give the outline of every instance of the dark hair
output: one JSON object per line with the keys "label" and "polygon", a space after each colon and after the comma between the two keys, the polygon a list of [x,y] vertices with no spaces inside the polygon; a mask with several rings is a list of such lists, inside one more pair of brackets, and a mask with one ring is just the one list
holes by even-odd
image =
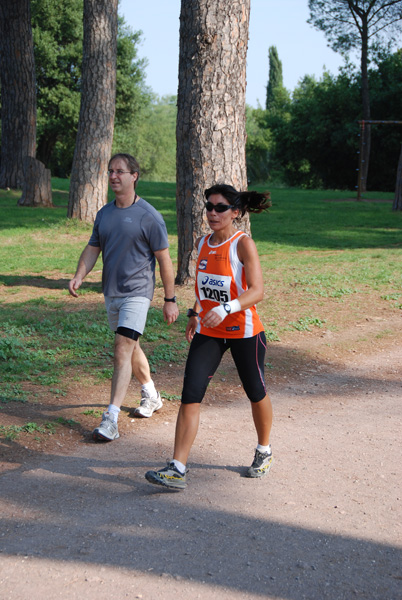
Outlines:
{"label": "dark hair", "polygon": [[251,213],[259,213],[267,209],[272,205],[269,192],[263,193],[252,191],[238,192],[233,186],[225,184],[217,184],[205,190],[205,196],[207,200],[212,194],[220,194],[235,208],[239,209],[242,218],[246,212]]}
{"label": "dark hair", "polygon": [[108,167],[110,167],[112,161],[116,159],[121,159],[125,161],[129,170],[131,174],[137,173],[137,178],[134,184],[134,189],[136,188],[140,175],[140,168],[138,163],[136,159],[132,155],[125,153],[117,153],[110,158],[109,162]]}

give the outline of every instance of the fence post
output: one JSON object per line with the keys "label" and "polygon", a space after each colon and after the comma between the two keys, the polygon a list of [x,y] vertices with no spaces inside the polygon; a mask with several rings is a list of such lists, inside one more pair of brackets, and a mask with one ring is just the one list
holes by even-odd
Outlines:
{"label": "fence post", "polygon": [[398,164],[395,191],[395,196],[393,206],[394,211],[398,210],[402,210],[402,144],[401,146],[401,151]]}

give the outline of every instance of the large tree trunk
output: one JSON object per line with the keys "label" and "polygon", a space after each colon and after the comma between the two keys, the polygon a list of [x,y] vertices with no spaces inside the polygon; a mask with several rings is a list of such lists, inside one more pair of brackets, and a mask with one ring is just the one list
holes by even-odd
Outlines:
{"label": "large tree trunk", "polygon": [[23,206],[30,206],[34,207],[38,206],[47,207],[52,207],[51,173],[49,169],[46,169],[44,164],[38,160],[31,157],[25,157],[24,162],[24,180],[23,193],[21,197],[18,201],[18,205]]}
{"label": "large tree trunk", "polygon": [[0,188],[22,188],[24,181],[24,158],[28,156],[35,157],[36,145],[36,98],[35,69],[31,23],[30,0],[0,0],[0,54],[1,110],[1,155]]}
{"label": "large tree trunk", "polygon": [[118,0],[84,0],[84,32],[81,103],[78,129],[70,182],[68,217],[76,218],[84,221],[93,222],[97,211],[107,202],[107,168],[112,146],[115,109],[116,81],[117,23],[117,10]]}
{"label": "large tree trunk", "polygon": [[[229,3],[218,0],[181,0],[178,106],[177,125],[177,195],[178,251],[178,272],[176,280],[179,285],[195,277],[195,266],[196,252],[194,247],[196,238],[207,230],[203,201],[203,191],[215,183],[227,183],[239,190],[246,190],[247,184],[245,149],[246,141],[245,116],[246,66],[250,5],[250,0],[233,0]],[[247,219],[242,228],[249,230],[249,224]]]}

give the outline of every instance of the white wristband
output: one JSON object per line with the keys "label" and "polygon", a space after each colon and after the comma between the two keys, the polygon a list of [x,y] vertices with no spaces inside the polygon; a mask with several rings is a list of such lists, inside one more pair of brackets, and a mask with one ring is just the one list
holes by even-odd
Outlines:
{"label": "white wristband", "polygon": [[[234,300],[219,306],[213,308],[212,311],[216,313],[223,320],[228,314],[232,314],[241,311],[241,307],[240,303],[238,299],[234,299]],[[230,311],[225,310],[224,306],[228,307],[229,306],[230,307]]]}
{"label": "white wristband", "polygon": [[233,314],[242,310],[241,307],[240,301],[237,299],[235,299],[227,303],[231,308],[230,313],[231,314]]}

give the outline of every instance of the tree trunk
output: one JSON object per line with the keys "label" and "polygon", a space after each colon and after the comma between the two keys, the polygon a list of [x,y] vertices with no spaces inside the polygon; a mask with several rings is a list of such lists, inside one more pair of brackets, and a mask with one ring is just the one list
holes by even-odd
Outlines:
{"label": "tree trunk", "polygon": [[398,163],[396,183],[395,192],[395,196],[393,206],[394,211],[398,210],[402,210],[402,145]]}
{"label": "tree trunk", "polygon": [[[371,118],[369,85],[368,76],[368,28],[367,15],[362,15],[362,29],[361,72],[362,115],[363,120],[367,122]],[[366,124],[362,131],[362,148],[360,181],[360,192],[366,192],[371,148],[371,125],[367,123]]]}
{"label": "tree trunk", "polygon": [[38,206],[49,207],[53,207],[52,199],[51,180],[51,173],[49,169],[46,169],[44,164],[38,160],[31,157],[26,157],[24,161],[24,183],[22,196],[18,201],[18,205],[23,206],[30,206],[34,207]]}
{"label": "tree trunk", "polygon": [[35,157],[36,143],[36,94],[35,71],[31,23],[30,0],[0,0],[0,59],[1,67],[0,72],[1,94],[1,153],[0,188],[22,188],[24,180],[24,170],[23,161],[26,156]]}
{"label": "tree trunk", "polygon": [[[229,3],[218,0],[181,0],[178,106],[176,135],[177,139],[177,185],[178,265],[177,284],[183,284],[195,276],[196,251],[194,247],[196,238],[208,230],[204,210],[204,190],[216,183],[227,183],[239,190],[247,190],[247,179],[245,149],[246,141],[245,116],[246,66],[250,5],[250,0],[233,0]],[[241,227],[249,231],[249,222],[247,218]]]}
{"label": "tree trunk", "polygon": [[83,221],[93,222],[97,211],[107,202],[107,168],[112,146],[115,109],[116,78],[117,24],[117,10],[118,0],[84,0],[84,27],[82,84],[80,114],[70,182],[68,217],[76,218]]}

